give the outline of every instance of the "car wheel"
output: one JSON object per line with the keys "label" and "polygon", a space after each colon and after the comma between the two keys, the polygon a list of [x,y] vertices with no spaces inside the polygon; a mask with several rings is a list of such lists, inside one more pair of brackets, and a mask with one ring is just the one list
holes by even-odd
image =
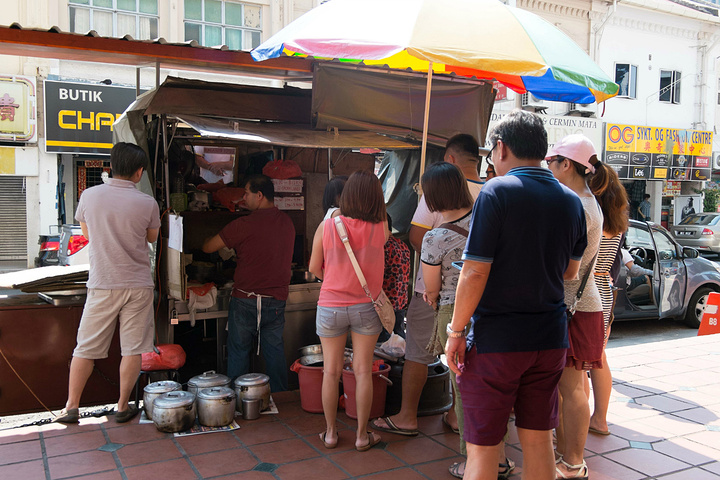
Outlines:
{"label": "car wheel", "polygon": [[702,287],[695,291],[691,298],[690,302],[688,304],[686,314],[684,321],[687,326],[693,328],[699,328],[708,298],[708,294],[715,291],[707,287]]}

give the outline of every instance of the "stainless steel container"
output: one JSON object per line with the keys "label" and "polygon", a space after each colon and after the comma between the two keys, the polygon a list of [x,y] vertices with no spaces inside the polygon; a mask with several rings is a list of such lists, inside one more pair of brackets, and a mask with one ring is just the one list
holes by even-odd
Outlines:
{"label": "stainless steel container", "polygon": [[166,380],[164,381],[159,381],[151,383],[144,387],[143,404],[148,419],[152,421],[153,406],[153,402],[156,398],[165,393],[181,390],[182,387],[180,383],[173,381]]}
{"label": "stainless steel container", "polygon": [[225,375],[216,373],[215,371],[206,371],[201,375],[193,376],[188,382],[188,391],[197,395],[198,391],[205,388],[220,387],[230,387],[231,379]]}
{"label": "stainless steel container", "polygon": [[234,391],[227,387],[213,387],[200,390],[197,396],[197,409],[199,424],[210,427],[216,427],[225,426],[231,423],[234,419],[236,403],[236,395]]}
{"label": "stainless steel container", "polygon": [[242,399],[242,411],[243,419],[248,420],[252,420],[260,418],[260,412],[262,403],[262,399]]}
{"label": "stainless steel container", "polygon": [[195,397],[194,393],[182,391],[173,391],[161,395],[154,400],[153,405],[153,421],[157,429],[164,432],[173,433],[188,430],[194,425],[196,416]]}
{"label": "stainless steel container", "polygon": [[269,376],[259,373],[249,373],[238,377],[234,383],[235,391],[237,395],[236,410],[242,413],[242,399],[262,399],[262,404],[260,410],[265,410],[269,406],[271,390],[269,384]]}

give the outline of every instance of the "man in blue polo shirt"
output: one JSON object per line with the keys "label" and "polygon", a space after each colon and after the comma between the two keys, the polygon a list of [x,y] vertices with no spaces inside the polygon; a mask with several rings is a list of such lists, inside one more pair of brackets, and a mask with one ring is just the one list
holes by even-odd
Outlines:
{"label": "man in blue polo shirt", "polygon": [[[463,402],[465,428],[464,435],[468,451],[465,479],[493,479],[497,477],[497,459],[511,410],[515,409],[516,425],[524,456],[524,479],[555,479],[551,430],[558,425],[557,387],[565,362],[565,351],[568,345],[563,280],[577,277],[581,257],[587,243],[585,219],[581,202],[573,192],[555,180],[549,170],[540,167],[547,150],[547,136],[541,118],[528,112],[516,110],[505,117],[491,133],[491,157],[499,176],[486,183],[476,201],[457,292],[453,319],[448,328],[446,351],[449,366],[456,373]],[[470,327],[466,340],[464,331],[469,322]]]}

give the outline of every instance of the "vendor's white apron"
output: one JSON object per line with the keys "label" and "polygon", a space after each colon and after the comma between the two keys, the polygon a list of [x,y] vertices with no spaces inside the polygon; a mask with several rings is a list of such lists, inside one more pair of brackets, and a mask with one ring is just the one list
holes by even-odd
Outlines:
{"label": "vendor's white apron", "polygon": [[237,288],[234,289],[250,297],[252,296],[256,297],[257,303],[256,309],[257,313],[257,326],[258,346],[256,355],[260,355],[260,336],[261,316],[262,298],[273,298],[272,296],[266,295],[257,294],[253,292],[247,292]]}

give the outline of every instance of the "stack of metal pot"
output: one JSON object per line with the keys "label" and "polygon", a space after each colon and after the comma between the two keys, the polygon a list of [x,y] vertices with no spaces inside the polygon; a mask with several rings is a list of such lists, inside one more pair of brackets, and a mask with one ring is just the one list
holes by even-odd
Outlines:
{"label": "stack of metal pot", "polygon": [[269,384],[269,376],[259,373],[249,373],[238,377],[234,382],[235,392],[237,396],[237,402],[236,407],[237,411],[242,413],[244,419],[249,420],[255,419],[259,417],[261,411],[269,408],[271,390]]}
{"label": "stack of metal pot", "polygon": [[228,425],[233,421],[235,406],[235,392],[229,388],[230,378],[211,370],[202,374],[191,378],[188,382],[188,391],[173,390],[162,394],[145,402],[146,414],[150,405],[150,415],[158,430],[171,433],[183,431],[193,427],[197,415],[200,425],[215,427]]}

